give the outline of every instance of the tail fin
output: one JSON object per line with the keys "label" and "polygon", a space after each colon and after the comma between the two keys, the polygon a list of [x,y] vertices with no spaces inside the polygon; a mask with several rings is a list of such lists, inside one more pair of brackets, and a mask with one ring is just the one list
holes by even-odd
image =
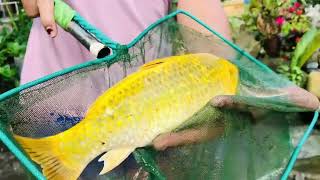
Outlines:
{"label": "tail fin", "polygon": [[[43,173],[48,180],[62,180],[66,179],[71,180],[76,180],[80,175],[86,164],[83,164],[83,162],[78,162],[70,164],[70,162],[65,160],[65,158],[57,150],[58,144],[56,138],[53,136],[39,139],[35,139],[23,137],[16,135],[14,135],[15,138],[24,149],[28,153],[32,160],[33,160],[41,166]],[[78,167],[74,166],[77,165]]]}

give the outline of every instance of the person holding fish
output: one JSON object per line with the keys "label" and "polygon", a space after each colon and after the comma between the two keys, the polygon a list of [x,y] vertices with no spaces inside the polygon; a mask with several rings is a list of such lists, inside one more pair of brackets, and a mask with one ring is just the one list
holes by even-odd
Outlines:
{"label": "person holding fish", "polygon": [[[34,139],[18,136],[14,136],[34,160],[42,166],[44,173],[50,179],[75,179],[79,177],[82,171],[88,163],[102,153],[108,151],[99,159],[105,163],[101,174],[109,172],[124,160],[137,148],[152,145],[159,150],[163,150],[169,147],[204,141],[219,136],[224,130],[203,128],[189,129],[178,132],[170,132],[179,126],[189,117],[195,113],[209,101],[216,107],[236,107],[240,105],[233,99],[238,83],[238,71],[236,66],[226,60],[207,54],[198,54],[178,58],[172,58],[165,61],[161,59],[147,63],[136,73],[125,77],[120,65],[113,71],[115,75],[113,80],[112,87],[102,95],[93,103],[84,119],[78,124],[66,131],[56,135],[38,139]],[[32,17],[41,17],[35,19],[31,31],[21,77],[21,84],[26,83],[59,70],[72,66],[94,58],[79,43],[55,24],[53,16],[53,0],[22,0],[23,4],[28,15]],[[69,0],[67,2],[90,22],[114,40],[121,43],[128,43],[150,24],[168,13],[170,0],[109,0],[81,1]],[[178,8],[189,11],[226,37],[230,39],[230,32],[227,19],[220,2],[216,0],[178,0]],[[159,71],[161,76],[168,78],[174,76],[182,83],[170,84],[172,81],[158,83],[157,78],[145,87],[150,87],[150,93],[165,87],[174,87],[171,94],[154,94],[150,97],[155,113],[150,115],[138,110],[126,114],[130,106],[147,109],[150,105],[142,89],[132,89],[135,98],[119,98],[113,101],[118,91],[122,91],[124,86],[129,86],[134,82],[143,82],[148,75]],[[319,102],[317,98],[301,88],[295,87],[284,89],[296,104],[307,109],[318,110]],[[173,65],[189,72],[195,76],[200,75],[197,81],[191,82],[172,70]],[[203,28],[186,18],[178,16],[177,20],[187,26],[203,33],[208,33]],[[213,72],[216,67],[223,67],[222,76],[218,78]],[[136,134],[130,129],[131,125],[142,127],[140,134]],[[151,116],[159,120],[158,128],[151,128],[147,125],[154,125]],[[202,71],[193,73],[191,69],[197,66],[203,67]],[[181,87],[188,87],[189,94],[181,93]],[[190,103],[177,103],[184,99],[188,99]],[[133,122],[123,122],[118,119],[124,118]],[[214,87],[227,87],[219,91]],[[104,123],[103,118],[110,120],[108,124]],[[202,87],[211,91],[205,92],[201,91]],[[131,137],[120,135],[133,133]],[[94,132],[96,133],[85,134],[79,132]],[[178,108],[176,112],[171,111],[174,107]],[[211,82],[205,85],[202,83],[207,81]],[[160,108],[164,104],[167,108]],[[103,127],[103,131],[96,132]],[[75,134],[79,135],[74,139]],[[120,104],[120,108],[116,108]]]}
{"label": "person holding fish", "polygon": [[[21,79],[22,84],[26,83],[51,73],[83,62],[89,59],[93,59],[92,55],[85,49],[70,35],[57,26],[54,20],[53,13],[54,0],[22,0],[26,13],[31,17],[41,17],[33,19],[34,21],[29,39],[27,51],[25,56]],[[170,6],[170,0],[157,0],[153,1],[145,0],[128,0],[120,1],[114,0],[110,1],[98,0],[81,2],[70,0],[64,1],[72,6],[90,22],[102,30],[110,37],[118,42],[127,43],[131,41],[135,36],[146,28],[151,23],[168,13]],[[199,1],[193,0],[178,0],[178,8],[186,10],[190,12],[218,31],[227,38],[231,39],[230,31],[227,18],[219,0],[203,0]],[[300,106],[316,110],[319,106],[318,99],[314,96],[302,89],[293,88],[287,90],[291,96]],[[230,106],[234,104],[231,96],[224,96],[218,97],[212,100],[213,104],[220,106]],[[207,32],[203,28],[184,17],[179,17],[178,21],[187,26],[205,33]],[[115,82],[122,78],[124,73],[120,71],[115,73]],[[163,149],[166,145],[155,140],[157,148]],[[175,136],[171,135],[171,141],[166,144],[175,144]],[[183,141],[180,136],[176,138]],[[113,19],[117,16],[117,22]],[[124,27],[130,25],[130,29]],[[106,7],[110,7],[106,12]],[[72,49],[67,47],[73,47]]]}

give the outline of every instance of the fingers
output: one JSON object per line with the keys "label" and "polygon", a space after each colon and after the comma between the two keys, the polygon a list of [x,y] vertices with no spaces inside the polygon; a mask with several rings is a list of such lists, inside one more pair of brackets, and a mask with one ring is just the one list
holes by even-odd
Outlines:
{"label": "fingers", "polygon": [[57,27],[54,18],[54,1],[52,0],[22,0],[23,6],[26,12],[26,14],[30,17],[36,17],[40,15],[41,22],[49,36],[53,38],[54,37],[57,35]]}
{"label": "fingers", "polygon": [[38,5],[41,20],[42,24],[49,35],[50,37],[54,38],[57,34],[57,26],[54,19],[54,1],[52,0],[38,0],[37,3],[37,7]]}
{"label": "fingers", "polygon": [[157,150],[164,150],[168,147],[170,139],[170,134],[172,133],[165,133],[167,134],[162,134],[158,136],[158,137],[154,139],[153,144],[154,148]]}
{"label": "fingers", "polygon": [[215,107],[232,107],[236,104],[235,103],[232,98],[232,96],[226,95],[220,95],[222,96],[218,96],[214,97],[210,102],[212,106],[213,105]]}
{"label": "fingers", "polygon": [[198,129],[190,129],[174,133],[168,133],[160,135],[153,141],[153,145],[156,150],[164,150],[169,147],[173,147],[181,145],[191,144],[194,143],[201,142],[218,137],[223,133],[224,129],[224,127],[202,127]]}
{"label": "fingers", "polygon": [[236,100],[235,99],[233,95],[219,95],[221,96],[217,96],[212,99],[211,98],[210,104],[215,107],[229,109],[236,109],[237,111],[244,112],[251,112],[253,109],[253,112],[256,108],[240,102]]}

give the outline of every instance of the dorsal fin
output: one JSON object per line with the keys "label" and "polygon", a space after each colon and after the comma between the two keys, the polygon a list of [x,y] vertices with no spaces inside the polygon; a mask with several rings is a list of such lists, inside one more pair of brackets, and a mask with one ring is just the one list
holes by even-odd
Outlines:
{"label": "dorsal fin", "polygon": [[139,70],[141,71],[142,70],[146,70],[151,68],[156,67],[164,63],[165,61],[165,59],[157,59],[159,60],[155,60],[147,63],[142,66],[141,66]]}

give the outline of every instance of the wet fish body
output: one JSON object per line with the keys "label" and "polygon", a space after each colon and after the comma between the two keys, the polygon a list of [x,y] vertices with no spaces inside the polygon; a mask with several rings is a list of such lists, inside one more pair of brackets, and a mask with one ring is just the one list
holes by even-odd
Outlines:
{"label": "wet fish body", "polygon": [[155,60],[144,65],[141,69],[127,77],[101,95],[91,106],[82,121],[68,130],[53,136],[37,139],[28,138],[15,135],[15,137],[22,146],[34,161],[41,165],[43,172],[48,179],[77,179],[88,163],[103,152],[108,152],[99,159],[104,162],[104,167],[100,174],[104,174],[120,164],[124,160],[138,147],[143,147],[151,144],[153,140],[160,134],[169,132],[180,126],[190,117],[204,106],[213,97],[219,95],[231,95],[235,94],[238,82],[238,70],[234,65],[226,60],[217,57],[211,54],[190,54],[188,55],[176,56]]}

